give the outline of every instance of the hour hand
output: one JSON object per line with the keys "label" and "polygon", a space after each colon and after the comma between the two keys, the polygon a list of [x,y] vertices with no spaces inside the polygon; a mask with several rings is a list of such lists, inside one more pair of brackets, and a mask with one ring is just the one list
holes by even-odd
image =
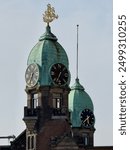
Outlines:
{"label": "hour hand", "polygon": [[33,74],[35,73],[31,73],[29,81],[30,84],[31,82],[31,81],[33,77]]}
{"label": "hour hand", "polygon": [[84,124],[87,120],[88,125],[89,123],[89,117],[91,116],[87,116],[87,117],[83,122]]}

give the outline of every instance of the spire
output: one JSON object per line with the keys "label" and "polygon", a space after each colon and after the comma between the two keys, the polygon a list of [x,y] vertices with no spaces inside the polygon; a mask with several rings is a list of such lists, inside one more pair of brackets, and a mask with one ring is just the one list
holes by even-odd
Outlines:
{"label": "spire", "polygon": [[76,64],[76,79],[78,79],[78,31],[79,25],[77,25],[77,51]]}

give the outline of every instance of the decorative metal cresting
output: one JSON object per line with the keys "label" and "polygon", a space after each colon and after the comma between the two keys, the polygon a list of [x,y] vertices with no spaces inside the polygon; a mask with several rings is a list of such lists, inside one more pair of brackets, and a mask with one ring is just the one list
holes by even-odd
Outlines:
{"label": "decorative metal cresting", "polygon": [[47,9],[43,15],[43,21],[47,23],[47,25],[50,25],[48,24],[54,20],[54,19],[58,19],[58,15],[55,14],[55,10],[53,6],[52,8],[50,4],[48,4],[47,7]]}

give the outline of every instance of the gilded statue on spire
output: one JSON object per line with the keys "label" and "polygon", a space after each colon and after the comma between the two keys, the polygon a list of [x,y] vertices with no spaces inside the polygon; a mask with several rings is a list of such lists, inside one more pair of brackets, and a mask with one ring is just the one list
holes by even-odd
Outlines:
{"label": "gilded statue on spire", "polygon": [[55,14],[55,10],[53,6],[52,8],[50,4],[48,4],[47,7],[47,9],[43,15],[43,21],[47,23],[48,24],[53,21],[53,20],[58,18],[58,15]]}

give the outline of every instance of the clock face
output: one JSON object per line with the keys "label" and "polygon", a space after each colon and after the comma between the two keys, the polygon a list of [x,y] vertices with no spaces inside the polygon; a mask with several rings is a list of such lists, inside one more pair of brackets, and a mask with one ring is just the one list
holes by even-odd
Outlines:
{"label": "clock face", "polygon": [[39,68],[37,64],[30,64],[26,70],[25,76],[25,80],[28,87],[32,87],[36,85],[38,81],[39,77]]}
{"label": "clock face", "polygon": [[93,112],[89,109],[84,109],[81,114],[80,119],[81,117],[82,125],[85,127],[90,127],[94,125],[95,119]]}
{"label": "clock face", "polygon": [[64,67],[66,66],[60,63],[57,63],[55,64],[51,67],[50,74],[54,84],[57,85],[62,86],[60,85],[65,85],[68,81],[69,77],[69,73],[66,67]]}

